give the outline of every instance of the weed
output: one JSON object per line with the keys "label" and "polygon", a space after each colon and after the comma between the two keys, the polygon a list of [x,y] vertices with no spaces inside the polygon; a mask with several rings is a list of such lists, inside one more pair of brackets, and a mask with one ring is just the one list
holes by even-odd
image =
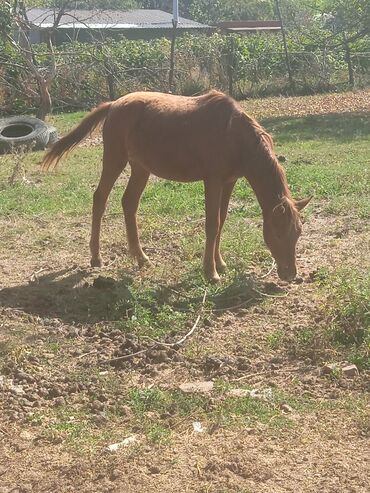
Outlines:
{"label": "weed", "polygon": [[326,309],[329,332],[334,343],[341,347],[347,348],[350,360],[363,368],[370,368],[370,271],[365,272],[343,269],[326,276],[320,285],[329,293]]}
{"label": "weed", "polygon": [[268,334],[266,338],[267,346],[272,350],[277,349],[281,344],[284,334],[284,332],[280,330],[277,330],[272,333]]}

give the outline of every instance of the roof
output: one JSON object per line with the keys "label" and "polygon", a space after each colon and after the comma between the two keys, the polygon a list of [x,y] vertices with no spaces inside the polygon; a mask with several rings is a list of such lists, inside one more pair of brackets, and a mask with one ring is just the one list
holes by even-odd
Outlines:
{"label": "roof", "polygon": [[[160,10],[148,9],[139,9],[127,11],[113,10],[88,10],[70,9],[62,16],[58,25],[58,29],[163,29],[172,29],[172,14]],[[51,8],[32,8],[26,10],[30,23],[39,28],[49,28],[53,26],[55,15],[58,11]],[[179,16],[178,24],[178,28],[183,29],[202,29],[209,28],[209,26]]]}
{"label": "roof", "polygon": [[241,33],[245,32],[268,31],[280,31],[282,26],[280,21],[274,20],[270,20],[266,21],[237,21],[221,22],[217,24],[218,27],[229,32],[237,32]]}

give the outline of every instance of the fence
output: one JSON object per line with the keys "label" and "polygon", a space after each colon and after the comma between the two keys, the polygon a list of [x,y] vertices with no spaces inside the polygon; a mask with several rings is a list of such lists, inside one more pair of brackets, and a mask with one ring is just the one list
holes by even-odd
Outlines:
{"label": "fence", "polygon": [[[123,94],[138,90],[153,90],[166,92],[168,88],[169,58],[169,42],[163,39],[152,42],[118,42],[107,45],[92,46],[80,44],[63,45],[56,53],[57,71],[51,89],[54,110],[89,109],[104,100],[114,99]],[[211,88],[216,88],[239,98],[284,94],[290,91],[284,55],[281,51],[271,50],[272,46],[267,43],[253,50],[250,46],[231,46],[217,38],[207,47],[206,40],[194,42],[186,39],[179,43],[176,53],[176,62],[174,86],[177,93],[187,95],[199,94]],[[343,51],[316,51],[312,52],[306,51],[294,51],[289,54],[296,94],[304,94],[348,88],[348,64]],[[30,111],[38,105],[38,87],[30,72],[24,68],[19,60],[10,61],[0,54],[0,111],[4,114]],[[370,81],[370,52],[352,53],[351,59],[356,87],[367,87]],[[39,64],[47,66],[47,56],[40,45],[38,56]]]}

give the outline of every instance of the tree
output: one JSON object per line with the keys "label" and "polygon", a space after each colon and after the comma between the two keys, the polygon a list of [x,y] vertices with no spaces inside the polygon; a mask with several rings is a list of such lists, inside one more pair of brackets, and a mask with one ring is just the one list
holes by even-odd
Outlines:
{"label": "tree", "polygon": [[180,5],[185,11],[183,15],[189,14],[190,17],[198,21],[213,24],[221,21],[236,20],[260,20],[271,19],[273,16],[273,2],[270,0],[251,0],[247,2],[244,0],[189,0],[183,2],[184,6]]}
{"label": "tree", "polygon": [[52,28],[45,30],[47,45],[47,54],[48,64],[40,63],[38,59],[37,54],[30,40],[30,24],[27,17],[26,4],[17,0],[3,2],[1,11],[3,20],[0,25],[2,41],[11,46],[15,51],[24,65],[36,80],[39,92],[40,102],[37,113],[37,117],[44,120],[50,111],[52,106],[51,102],[50,89],[51,84],[56,74],[56,61],[52,39],[52,36],[60,21],[63,14],[72,2],[69,0],[60,0],[55,8],[54,22]]}

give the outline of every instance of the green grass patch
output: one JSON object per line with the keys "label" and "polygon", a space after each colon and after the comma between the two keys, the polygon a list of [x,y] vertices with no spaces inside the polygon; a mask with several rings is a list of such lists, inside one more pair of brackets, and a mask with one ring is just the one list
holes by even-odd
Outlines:
{"label": "green grass patch", "polygon": [[333,343],[346,351],[349,361],[364,369],[370,369],[370,270],[364,271],[344,269],[331,273],[321,273],[321,287],[328,293],[328,297],[326,307],[328,331]]}

